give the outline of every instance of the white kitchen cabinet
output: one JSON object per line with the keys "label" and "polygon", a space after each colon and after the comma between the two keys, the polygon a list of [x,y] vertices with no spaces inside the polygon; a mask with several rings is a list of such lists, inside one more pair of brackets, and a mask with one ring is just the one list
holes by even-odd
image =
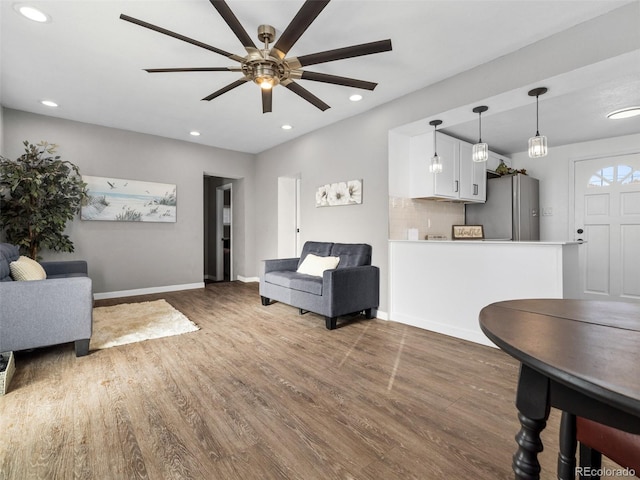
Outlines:
{"label": "white kitchen cabinet", "polygon": [[472,157],[473,145],[461,141],[459,148],[459,168],[460,192],[459,199],[474,202],[486,202],[486,178],[487,162],[473,162]]}
{"label": "white kitchen cabinet", "polygon": [[434,153],[433,133],[426,133],[410,137],[410,180],[409,189],[412,198],[437,198],[468,202],[484,202],[486,198],[486,163],[473,162],[471,158],[472,145],[468,143],[437,132],[437,153],[441,158],[443,169],[441,173],[436,174],[429,171],[431,159]]}

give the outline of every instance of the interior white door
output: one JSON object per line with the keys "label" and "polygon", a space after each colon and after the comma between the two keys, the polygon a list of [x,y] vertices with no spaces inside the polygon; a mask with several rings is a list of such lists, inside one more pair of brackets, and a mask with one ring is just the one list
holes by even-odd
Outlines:
{"label": "interior white door", "polygon": [[593,299],[630,300],[640,300],[640,153],[577,161],[575,165],[575,238],[585,240],[585,244],[580,247],[580,263],[583,297]]}
{"label": "interior white door", "polygon": [[298,188],[298,179],[295,177],[278,177],[278,258],[291,258],[296,257],[298,241],[298,210],[297,206]]}

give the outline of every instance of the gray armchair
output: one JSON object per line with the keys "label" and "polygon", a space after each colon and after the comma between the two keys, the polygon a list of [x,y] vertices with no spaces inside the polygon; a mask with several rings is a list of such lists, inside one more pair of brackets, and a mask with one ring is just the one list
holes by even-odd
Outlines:
{"label": "gray armchair", "polygon": [[[331,330],[336,328],[337,318],[342,315],[363,312],[367,318],[372,318],[379,304],[379,268],[371,265],[371,246],[366,244],[344,244],[324,242],[306,242],[299,258],[265,260],[263,272],[260,279],[260,292],[262,304],[268,306],[272,299],[299,308],[301,312],[308,311],[325,316],[326,328]],[[340,258],[337,268],[323,271],[322,277],[299,273],[296,271],[310,252],[318,256],[335,256]]]}
{"label": "gray armchair", "polygon": [[17,247],[6,243],[0,245],[0,352],[22,350],[70,342],[74,342],[76,356],[82,356],[88,353],[90,339],[92,332],[92,316],[93,300],[91,279],[87,275],[87,265],[86,261],[46,262],[41,263],[47,274],[47,279],[31,281],[13,281],[9,274],[9,263],[18,259],[19,255]]}

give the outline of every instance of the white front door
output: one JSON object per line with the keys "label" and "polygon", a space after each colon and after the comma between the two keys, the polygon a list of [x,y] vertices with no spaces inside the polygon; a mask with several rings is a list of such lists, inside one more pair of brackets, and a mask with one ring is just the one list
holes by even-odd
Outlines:
{"label": "white front door", "polygon": [[591,299],[634,300],[640,301],[640,154],[623,155],[578,161],[575,164],[575,223],[574,238],[587,241],[580,248],[580,263],[583,298]]}

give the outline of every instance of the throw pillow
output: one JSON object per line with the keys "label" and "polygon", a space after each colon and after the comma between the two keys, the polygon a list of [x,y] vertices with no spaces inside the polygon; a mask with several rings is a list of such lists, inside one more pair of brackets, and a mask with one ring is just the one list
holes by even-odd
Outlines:
{"label": "throw pillow", "polygon": [[331,256],[322,257],[309,253],[305,258],[297,270],[298,273],[322,277],[324,271],[327,270],[336,268],[339,262],[339,257]]}
{"label": "throw pillow", "polygon": [[37,261],[25,256],[20,256],[18,260],[10,263],[10,267],[11,275],[15,281],[20,281],[42,280],[46,279],[46,273],[44,269]]}

